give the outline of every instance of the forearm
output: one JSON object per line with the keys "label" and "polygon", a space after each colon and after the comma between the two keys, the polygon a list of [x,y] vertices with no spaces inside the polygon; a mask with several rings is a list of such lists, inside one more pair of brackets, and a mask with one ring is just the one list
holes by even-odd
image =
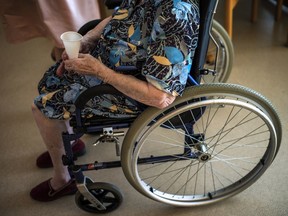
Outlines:
{"label": "forearm", "polygon": [[147,105],[155,107],[162,109],[170,105],[175,100],[174,96],[158,89],[152,85],[147,82],[138,79],[133,76],[121,74],[114,71],[110,69],[105,67],[104,71],[107,76],[103,77],[105,82],[115,87],[119,91],[135,100]]}
{"label": "forearm", "polygon": [[65,69],[69,71],[76,71],[81,74],[86,75],[90,75],[95,76],[107,83],[113,86],[121,92],[135,100],[150,106],[156,107],[161,109],[166,107],[172,103],[176,97],[163,91],[158,89],[152,85],[147,82],[138,79],[133,76],[121,74],[114,71],[103,64],[98,60],[88,54],[79,54],[79,58],[73,59],[69,59],[65,60]]}
{"label": "forearm", "polygon": [[99,39],[103,30],[108,23],[111,19],[113,17],[109,16],[111,17],[108,17],[103,20],[96,26],[94,27],[96,28],[91,29],[88,33],[83,36],[83,43],[93,43],[98,39]]}

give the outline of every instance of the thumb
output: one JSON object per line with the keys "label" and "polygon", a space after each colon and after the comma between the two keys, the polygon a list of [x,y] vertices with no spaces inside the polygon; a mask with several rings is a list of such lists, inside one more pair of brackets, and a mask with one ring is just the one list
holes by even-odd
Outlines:
{"label": "thumb", "polygon": [[61,58],[62,56],[62,60],[67,60],[69,58],[66,51],[64,49],[64,53],[63,51]]}

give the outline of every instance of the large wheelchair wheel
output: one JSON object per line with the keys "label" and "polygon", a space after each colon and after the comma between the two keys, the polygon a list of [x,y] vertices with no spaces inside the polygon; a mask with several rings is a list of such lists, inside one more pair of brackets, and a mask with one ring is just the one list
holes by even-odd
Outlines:
{"label": "large wheelchair wheel", "polygon": [[186,89],[184,95],[178,98],[173,105],[163,110],[149,108],[138,117],[128,131],[123,142],[121,159],[123,171],[128,180],[139,192],[152,199],[168,204],[180,206],[194,206],[216,202],[237,194],[250,186],[262,175],[272,162],[276,155],[281,141],[281,125],[278,115],[267,99],[250,89],[236,85],[228,84],[209,84]]}
{"label": "large wheelchair wheel", "polygon": [[206,60],[205,68],[217,71],[216,75],[210,74],[202,76],[201,83],[211,83],[226,82],[230,76],[233,65],[234,57],[234,50],[232,42],[227,32],[217,21],[213,20],[211,31],[211,38],[209,44]]}

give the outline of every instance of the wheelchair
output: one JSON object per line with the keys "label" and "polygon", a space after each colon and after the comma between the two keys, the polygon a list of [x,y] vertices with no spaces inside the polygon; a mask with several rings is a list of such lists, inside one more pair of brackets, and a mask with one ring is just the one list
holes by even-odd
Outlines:
{"label": "wheelchair", "polygon": [[[259,179],[275,159],[281,143],[282,131],[280,119],[273,105],[263,96],[251,89],[239,85],[223,83],[205,83],[205,76],[217,76],[217,59],[214,63],[214,69],[207,68],[206,57],[209,44],[212,21],[219,0],[200,0],[200,22],[199,40],[192,67],[183,96],[176,99],[173,104],[162,110],[151,107],[146,108],[140,115],[134,118],[114,119],[99,116],[86,119],[81,118],[81,112],[90,99],[99,95],[108,94],[121,95],[123,94],[111,86],[107,85],[96,86],[83,92],[75,102],[76,110],[76,115],[69,121],[74,130],[73,134],[63,133],[62,137],[66,153],[63,157],[63,164],[68,166],[70,172],[76,180],[78,189],[75,198],[76,205],[85,211],[96,213],[105,213],[115,210],[123,200],[122,193],[118,187],[109,183],[101,182],[96,182],[84,175],[84,171],[89,171],[121,167],[129,183],[140,193],[156,201],[170,205],[188,207],[204,205],[217,202],[235,195],[246,189]],[[77,164],[72,152],[70,142],[81,137],[87,133],[102,133],[96,143],[110,142],[115,143],[116,153],[121,158],[117,161],[94,162],[87,164]],[[124,136],[122,146],[119,141],[119,136]],[[128,128],[127,132],[118,131],[124,128]]]}

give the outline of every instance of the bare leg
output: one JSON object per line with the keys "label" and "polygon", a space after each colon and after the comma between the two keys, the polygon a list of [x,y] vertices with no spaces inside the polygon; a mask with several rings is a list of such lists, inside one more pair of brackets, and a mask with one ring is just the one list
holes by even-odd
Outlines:
{"label": "bare leg", "polygon": [[[70,126],[69,121],[65,121],[67,131],[69,134],[73,134],[73,128]],[[71,144],[75,143],[73,142],[75,141],[71,141]]]}
{"label": "bare leg", "polygon": [[32,105],[32,112],[37,125],[43,140],[51,157],[52,162],[54,167],[54,171],[52,179],[50,183],[52,187],[56,190],[62,186],[70,180],[70,176],[67,168],[62,163],[62,156],[65,152],[62,139],[62,132],[66,132],[67,130],[65,121],[56,120],[52,120],[45,117],[38,108],[34,105]]}

